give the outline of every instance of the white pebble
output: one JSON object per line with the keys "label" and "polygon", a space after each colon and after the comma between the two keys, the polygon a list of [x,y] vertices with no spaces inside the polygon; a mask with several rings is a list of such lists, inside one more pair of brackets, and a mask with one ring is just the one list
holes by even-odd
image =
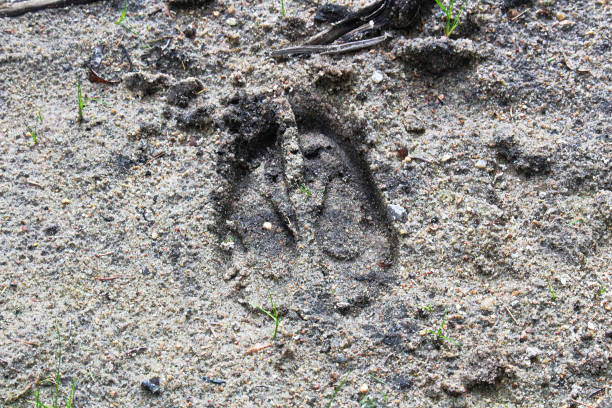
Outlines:
{"label": "white pebble", "polygon": [[384,78],[382,73],[379,71],[374,71],[371,78],[374,83],[378,83],[377,84],[382,82]]}
{"label": "white pebble", "polygon": [[487,164],[486,160],[482,159],[480,159],[475,163],[475,167],[479,169],[485,169],[487,165]]}
{"label": "white pebble", "polygon": [[264,222],[262,227],[263,227],[264,230],[271,231],[272,229],[272,224],[269,222]]}
{"label": "white pebble", "polygon": [[230,26],[236,26],[237,24],[237,20],[235,18],[231,17],[226,20],[226,23]]}

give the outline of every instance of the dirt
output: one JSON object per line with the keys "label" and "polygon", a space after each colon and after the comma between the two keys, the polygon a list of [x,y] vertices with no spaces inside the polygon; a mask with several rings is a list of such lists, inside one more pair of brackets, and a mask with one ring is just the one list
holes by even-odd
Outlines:
{"label": "dirt", "polygon": [[[61,350],[61,397],[75,384],[74,407],[328,407],[409,407],[612,407],[612,115],[611,6],[607,0],[472,1],[451,39],[444,37],[444,17],[435,4],[408,30],[386,30],[392,37],[370,49],[339,55],[269,57],[270,51],[301,44],[347,11],[312,1],[286,2],[284,17],[277,1],[242,2],[182,0],[169,2],[129,1],[125,19],[117,25],[124,2],[110,1],[43,11],[0,20],[0,402],[7,407],[31,407],[36,391],[47,405],[53,400],[55,372]],[[89,64],[99,46],[104,46],[98,76],[121,84],[89,82]],[[77,88],[80,80],[84,100],[83,119],[79,120]],[[276,337],[274,321],[257,306],[281,316]],[[337,3],[353,10],[364,4]]]}

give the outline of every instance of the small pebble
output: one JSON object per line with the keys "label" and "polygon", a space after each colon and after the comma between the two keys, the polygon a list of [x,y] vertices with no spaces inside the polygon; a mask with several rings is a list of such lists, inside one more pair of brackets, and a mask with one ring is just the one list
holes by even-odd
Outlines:
{"label": "small pebble", "polygon": [[151,235],[151,238],[155,240],[155,238],[156,240],[159,236],[157,232],[153,232]]}
{"label": "small pebble", "polygon": [[272,224],[269,222],[264,222],[262,226],[264,230],[269,231],[273,230],[272,229]]}
{"label": "small pebble", "polygon": [[232,18],[228,18],[226,22],[229,26],[233,26],[232,27],[237,25],[237,20],[235,18],[231,17]]}
{"label": "small pebble", "polygon": [[229,15],[233,15],[235,14],[235,10],[234,6],[230,6],[227,11],[227,12]]}
{"label": "small pebble", "polygon": [[367,384],[362,384],[359,389],[359,392],[362,394],[367,394],[369,390],[369,388]]}
{"label": "small pebble", "polygon": [[161,392],[160,381],[159,377],[153,377],[152,379],[146,380],[141,383],[141,388],[150,392],[155,395],[159,395]]}
{"label": "small pebble", "polygon": [[482,300],[481,305],[481,309],[484,311],[489,312],[493,310],[495,306],[495,298],[491,297],[489,297]]}
{"label": "small pebble", "polygon": [[558,12],[556,15],[556,16],[558,20],[559,21],[563,21],[567,19],[567,18],[566,14],[562,12]]}
{"label": "small pebble", "polygon": [[475,163],[475,167],[479,169],[485,169],[487,165],[487,164],[486,160],[482,159],[480,159]]}
{"label": "small pebble", "polygon": [[348,360],[346,356],[342,353],[338,353],[335,358],[335,362],[339,364],[343,364],[347,362]]}
{"label": "small pebble", "polygon": [[382,82],[384,78],[382,73],[379,71],[374,71],[371,78],[374,83],[378,83],[377,84]]}
{"label": "small pebble", "polygon": [[388,207],[389,216],[390,216],[392,220],[401,220],[406,216],[407,212],[402,206],[393,204],[390,204]]}

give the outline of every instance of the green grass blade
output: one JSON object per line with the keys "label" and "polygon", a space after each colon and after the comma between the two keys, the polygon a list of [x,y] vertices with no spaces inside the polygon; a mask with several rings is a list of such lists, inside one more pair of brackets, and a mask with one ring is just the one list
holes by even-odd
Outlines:
{"label": "green grass blade", "polygon": [[121,15],[118,21],[115,22],[115,24],[120,25],[123,21],[125,18],[127,10],[127,0],[125,0],[124,7],[121,13]]}
{"label": "green grass blade", "polygon": [[343,379],[335,390],[327,406],[327,408],[331,408],[332,404],[336,397],[338,393],[344,384],[347,380],[349,376],[352,372],[352,370],[350,370]]}
{"label": "green grass blade", "polygon": [[70,394],[69,395],[68,401],[66,403],[66,408],[72,408],[74,394],[76,382],[76,377],[73,381]]}
{"label": "green grass blade", "polygon": [[464,11],[464,10],[469,2],[469,0],[465,0],[463,5],[455,19],[453,25],[448,34],[449,37],[458,25],[460,18]]}
{"label": "green grass blade", "polygon": [[269,316],[269,317],[274,318],[274,316],[268,311],[262,308],[261,306],[257,305],[256,307]]}
{"label": "green grass blade", "polygon": [[58,402],[60,390],[61,373],[62,355],[62,341],[59,326],[56,325],[56,331],[58,338],[58,364],[56,374],[55,387],[56,385],[56,394],[55,392],[53,407],[58,407]]}
{"label": "green grass blade", "polygon": [[443,4],[441,0],[435,0],[436,2],[439,6],[444,12],[446,14],[448,13],[447,9],[444,4]]}
{"label": "green grass blade", "polygon": [[78,109],[78,115],[79,121],[83,122],[82,121],[83,119],[83,115],[84,101],[82,97],[81,81],[79,77],[77,85]]}

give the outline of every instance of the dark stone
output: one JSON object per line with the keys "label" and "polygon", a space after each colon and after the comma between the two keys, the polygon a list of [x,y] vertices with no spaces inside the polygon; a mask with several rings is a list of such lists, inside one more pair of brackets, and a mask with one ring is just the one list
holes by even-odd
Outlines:
{"label": "dark stone", "polygon": [[338,353],[334,359],[335,362],[339,364],[343,364],[347,362],[348,361],[346,356],[342,353]]}
{"label": "dark stone", "polygon": [[59,226],[55,225],[53,226],[51,226],[44,229],[43,232],[48,236],[52,236],[56,235],[59,231]]}
{"label": "dark stone", "polygon": [[412,378],[405,376],[399,376],[394,379],[394,382],[399,390],[404,391],[406,391],[412,387],[414,382]]}
{"label": "dark stone", "polygon": [[183,31],[184,34],[187,38],[192,39],[195,37],[196,33],[196,32],[195,28],[191,26],[188,26],[184,28]]}
{"label": "dark stone", "polygon": [[153,377],[153,378],[146,380],[141,383],[141,388],[153,394],[153,395],[157,395],[161,394],[160,378],[158,377]]}

